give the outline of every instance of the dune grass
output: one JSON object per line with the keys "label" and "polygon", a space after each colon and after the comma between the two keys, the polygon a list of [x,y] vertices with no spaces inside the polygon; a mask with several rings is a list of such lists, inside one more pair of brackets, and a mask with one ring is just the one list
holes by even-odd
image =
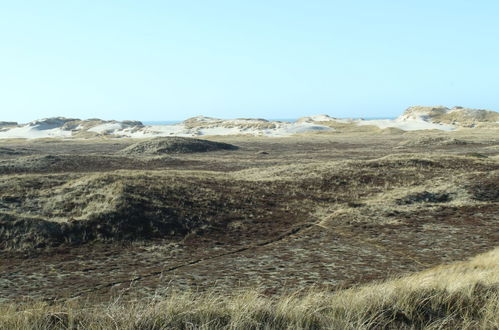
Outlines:
{"label": "dune grass", "polygon": [[499,325],[499,248],[467,261],[441,266],[412,275],[384,282],[332,292],[328,292],[312,289],[285,295],[268,297],[256,290],[246,290],[225,295],[219,293],[171,292],[147,300],[129,301],[119,298],[109,302],[96,304],[75,300],[55,303],[43,302],[30,302],[0,305],[0,329],[298,329],[497,329]]}

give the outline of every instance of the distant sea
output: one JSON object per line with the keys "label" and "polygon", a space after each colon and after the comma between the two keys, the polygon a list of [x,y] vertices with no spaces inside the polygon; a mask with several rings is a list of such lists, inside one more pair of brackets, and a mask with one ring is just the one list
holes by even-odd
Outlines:
{"label": "distant sea", "polygon": [[176,124],[182,122],[180,121],[143,121],[141,122],[145,125],[171,125]]}
{"label": "distant sea", "polygon": [[[143,121],[141,122],[145,125],[172,125],[180,123],[181,122],[183,122],[179,120],[175,121]],[[273,121],[292,122],[294,122],[298,119],[268,119],[266,120]]]}
{"label": "distant sea", "polygon": [[[143,121],[141,122],[145,125],[173,125],[179,123],[183,121],[178,120],[176,121]],[[273,121],[290,122],[290,123],[294,122],[299,118],[271,118],[273,119],[268,119],[266,120]],[[371,120],[390,119],[394,119],[397,117],[362,117],[362,119],[367,120]],[[358,117],[354,118],[352,119],[361,119]]]}

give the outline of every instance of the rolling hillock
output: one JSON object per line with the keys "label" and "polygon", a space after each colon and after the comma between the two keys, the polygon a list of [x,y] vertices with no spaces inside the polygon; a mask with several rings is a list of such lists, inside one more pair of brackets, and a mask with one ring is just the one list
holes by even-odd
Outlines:
{"label": "rolling hillock", "polygon": [[[95,240],[108,241],[119,241],[148,240],[160,238],[179,239],[191,232],[200,229],[207,231],[225,227],[232,222],[244,221],[249,227],[250,223],[286,213],[289,220],[294,219],[294,212],[285,211],[293,202],[286,193],[276,196],[268,195],[280,189],[274,185],[263,187],[255,183],[229,180],[221,177],[199,176],[187,176],[180,174],[150,174],[143,172],[125,172],[117,174],[93,174],[88,176],[40,175],[19,177],[1,185],[0,202],[0,249],[27,249],[59,245],[64,243],[79,244]],[[248,232],[268,228],[267,224],[261,228],[250,228]]]}
{"label": "rolling hillock", "polygon": [[144,159],[145,158],[130,157],[123,155],[87,155],[64,154],[32,155],[26,156],[22,150],[4,151],[0,148],[0,154],[8,155],[11,157],[4,159],[0,159],[0,174],[43,173],[57,173],[105,171],[123,169],[143,169],[167,167],[177,167],[183,165],[184,161],[166,156]]}
{"label": "rolling hillock", "polygon": [[191,153],[216,151],[225,150],[234,150],[239,148],[230,144],[200,139],[181,137],[161,137],[145,141],[136,143],[120,151],[120,154],[125,155],[159,155],[168,154]]}
{"label": "rolling hillock", "polygon": [[409,140],[403,141],[399,144],[400,146],[411,147],[416,147],[439,146],[460,146],[469,144],[473,144],[473,142],[446,136],[425,136],[427,137],[422,137]]}

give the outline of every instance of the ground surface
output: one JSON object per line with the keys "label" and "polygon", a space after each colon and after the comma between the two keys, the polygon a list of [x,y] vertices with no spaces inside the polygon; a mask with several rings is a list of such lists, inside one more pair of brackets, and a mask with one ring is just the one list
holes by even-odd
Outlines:
{"label": "ground surface", "polygon": [[492,249],[499,243],[499,140],[497,131],[468,129],[453,133],[415,132],[318,134],[285,138],[229,137],[211,139],[237,146],[237,150],[155,156],[126,156],[119,152],[137,141],[130,140],[2,140],[0,155],[0,299],[10,301],[27,297],[43,299],[82,297],[105,299],[124,292],[129,297],[159,294],[169,288],[216,289],[223,292],[238,287],[261,287],[269,294],[315,285],[333,289],[412,272],[466,258]]}

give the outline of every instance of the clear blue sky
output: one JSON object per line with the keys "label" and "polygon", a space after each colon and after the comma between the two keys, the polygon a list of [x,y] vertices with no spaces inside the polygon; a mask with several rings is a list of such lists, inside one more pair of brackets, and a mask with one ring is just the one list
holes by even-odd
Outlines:
{"label": "clear blue sky", "polygon": [[499,110],[499,1],[422,0],[411,1],[227,0],[194,1],[82,0],[5,0],[0,2],[0,120],[28,121],[44,117],[59,116],[86,118],[156,120],[177,120],[200,114],[225,118],[244,117],[289,118],[322,113],[340,117],[396,116],[409,105],[459,105]]}

